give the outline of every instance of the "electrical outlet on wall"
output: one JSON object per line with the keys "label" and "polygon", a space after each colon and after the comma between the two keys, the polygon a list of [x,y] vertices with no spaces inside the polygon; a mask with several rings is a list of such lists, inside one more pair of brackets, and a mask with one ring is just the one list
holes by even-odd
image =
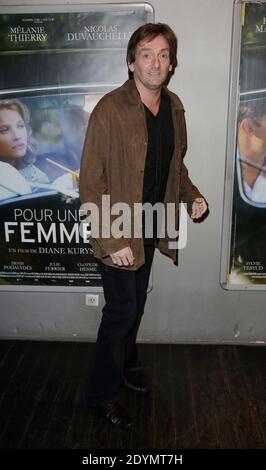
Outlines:
{"label": "electrical outlet on wall", "polygon": [[95,294],[86,294],[85,297],[85,304],[88,306],[98,306],[99,304],[99,295]]}

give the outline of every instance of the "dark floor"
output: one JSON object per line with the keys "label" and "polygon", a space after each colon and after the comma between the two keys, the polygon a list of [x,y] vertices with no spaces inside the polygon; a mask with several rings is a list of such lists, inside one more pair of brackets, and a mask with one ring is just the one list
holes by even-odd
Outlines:
{"label": "dark floor", "polygon": [[85,343],[14,341],[0,340],[0,449],[22,448],[27,449],[113,449],[134,449],[239,448],[266,448],[266,347],[184,345],[139,345],[143,365],[153,393],[148,397],[126,390],[121,390],[120,398],[133,418],[134,425],[132,431],[115,430],[101,419],[96,419],[85,407],[83,389],[88,366],[92,361],[94,345]]}

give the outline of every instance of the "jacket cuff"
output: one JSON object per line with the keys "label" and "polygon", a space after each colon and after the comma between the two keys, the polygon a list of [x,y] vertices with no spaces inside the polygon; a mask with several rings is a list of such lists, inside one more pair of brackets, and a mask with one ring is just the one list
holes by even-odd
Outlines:
{"label": "jacket cuff", "polygon": [[101,248],[102,253],[102,257],[104,258],[122,249],[130,246],[129,241],[128,239],[122,238],[117,239],[113,238],[108,239],[104,239],[100,238],[102,239],[97,239],[97,241]]}

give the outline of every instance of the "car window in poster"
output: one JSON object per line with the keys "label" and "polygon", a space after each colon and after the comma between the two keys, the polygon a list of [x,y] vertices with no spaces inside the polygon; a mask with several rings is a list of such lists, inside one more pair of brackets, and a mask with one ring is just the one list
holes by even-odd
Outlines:
{"label": "car window in poster", "polygon": [[44,7],[21,7],[0,7],[0,218],[0,289],[56,290],[60,288],[72,286],[76,289],[101,287],[100,266],[94,257],[89,243],[90,227],[80,223],[86,215],[81,212],[78,187],[80,158],[90,114],[94,106],[105,93],[118,86],[127,78],[125,56],[128,39],[133,31],[142,24],[152,20],[152,8],[146,4],[118,5],[63,6],[52,5],[46,13]]}
{"label": "car window in poster", "polygon": [[[231,158],[232,151],[234,151],[233,168],[227,167],[227,181],[233,185],[231,213],[231,223],[229,227],[225,225],[223,230],[230,227],[229,254],[229,261],[223,283],[225,288],[240,289],[256,289],[260,290],[266,288],[266,2],[248,2],[236,6],[235,14],[241,18],[240,29],[239,56],[239,70],[235,93],[237,95],[234,144],[234,148],[229,147],[228,158]],[[231,193],[227,183],[226,192]],[[226,255],[225,247],[222,256]],[[233,125],[231,119],[228,125]],[[232,95],[235,90],[230,90]]]}

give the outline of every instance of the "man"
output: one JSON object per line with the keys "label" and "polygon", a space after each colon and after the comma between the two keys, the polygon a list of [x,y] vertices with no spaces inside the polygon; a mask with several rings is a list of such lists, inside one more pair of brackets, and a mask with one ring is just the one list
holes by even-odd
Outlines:
{"label": "man", "polygon": [[243,189],[246,197],[253,202],[258,203],[266,203],[266,97],[265,92],[256,92],[242,95],[241,100],[239,114],[238,137],[238,145],[237,166],[240,179],[240,185]]}
{"label": "man", "polygon": [[[168,91],[164,84],[168,81],[176,66],[177,39],[170,27],[164,24],[146,24],[134,32],[128,43],[127,58],[130,79],[121,87],[106,95],[98,104],[91,115],[84,146],[80,177],[80,192],[82,203],[95,203],[102,214],[103,208],[102,195],[110,195],[111,207],[118,202],[127,203],[133,212],[134,203],[164,204],[175,203],[176,228],[178,224],[179,199],[187,203],[192,219],[200,219],[207,210],[207,203],[189,179],[187,170],[182,161],[186,151],[186,132],[183,106],[176,95]],[[107,238],[102,235],[106,228],[105,219],[100,227],[100,235],[91,239],[95,255],[103,264],[102,280],[106,304],[103,309],[103,315],[98,334],[96,350],[96,361],[88,382],[86,394],[88,404],[103,415],[114,425],[127,428],[132,424],[126,410],[114,399],[119,388],[123,384],[131,389],[145,394],[148,389],[135,372],[140,366],[136,345],[136,338],[144,308],[149,277],[155,246],[176,262],[176,248],[171,248],[168,235],[160,239],[158,230],[153,228],[152,234],[146,235],[145,217],[143,217],[142,237],[131,235],[118,238],[111,235]],[[132,225],[136,221],[132,215]]]}

